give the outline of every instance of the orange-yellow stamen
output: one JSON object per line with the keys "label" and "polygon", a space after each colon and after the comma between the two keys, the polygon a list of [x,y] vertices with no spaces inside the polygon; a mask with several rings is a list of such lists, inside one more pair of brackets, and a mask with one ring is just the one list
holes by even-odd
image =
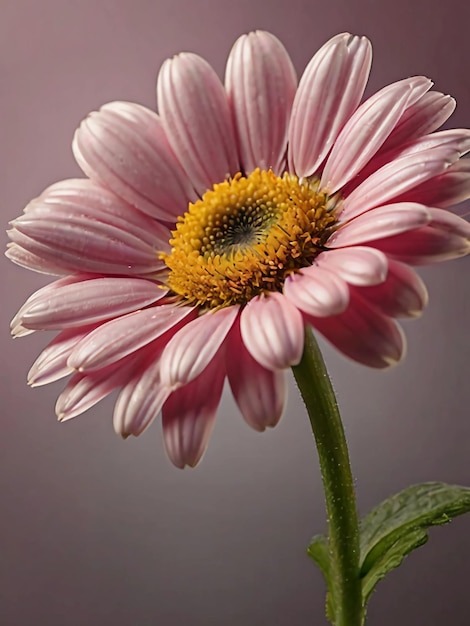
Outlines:
{"label": "orange-yellow stamen", "polygon": [[167,282],[168,287],[188,304],[211,308],[247,303],[253,296],[272,291],[281,291],[284,281],[289,274],[309,265],[319,253],[335,225],[334,201],[318,191],[318,181],[299,181],[298,177],[285,173],[281,178],[270,171],[257,170],[245,177],[238,173],[233,179],[217,184],[195,203],[189,205],[188,211],[179,219],[171,241],[172,251],[161,256],[170,270]]}

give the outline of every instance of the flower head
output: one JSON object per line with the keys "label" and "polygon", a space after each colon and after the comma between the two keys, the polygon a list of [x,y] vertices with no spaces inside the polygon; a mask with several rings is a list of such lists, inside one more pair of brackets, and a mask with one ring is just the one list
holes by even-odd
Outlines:
{"label": "flower head", "polygon": [[361,103],[373,56],[368,39],[341,33],[326,43],[311,60],[297,85],[296,72],[282,44],[270,33],[257,32],[238,38],[228,58],[224,87],[211,67],[198,55],[183,53],[163,63],[158,80],[158,114],[134,103],[110,102],[84,120],[74,137],[73,152],[87,178],[62,181],[43,191],[12,224],[8,256],[20,266],[60,277],[31,296],[12,320],[15,337],[41,329],[60,331],[30,368],[29,384],[43,385],[73,373],[57,402],[58,419],[65,420],[80,414],[117,388],[121,389],[114,411],[114,429],[124,437],[141,434],[161,410],[165,445],[171,460],[179,467],[196,465],[206,448],[226,377],[245,421],[258,431],[278,423],[285,399],[284,369],[300,362],[306,325],[312,325],[343,353],[361,363],[381,369],[399,361],[405,350],[404,336],[395,318],[419,315],[428,301],[424,283],[409,266],[465,256],[470,250],[470,226],[448,208],[470,197],[470,159],[460,158],[470,150],[470,130],[437,131],[454,110],[454,99],[431,89],[431,80],[418,76],[395,82]]}

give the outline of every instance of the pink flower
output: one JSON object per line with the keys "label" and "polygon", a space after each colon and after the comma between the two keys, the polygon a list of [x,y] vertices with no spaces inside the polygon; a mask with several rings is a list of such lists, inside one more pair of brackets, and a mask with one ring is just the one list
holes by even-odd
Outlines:
{"label": "pink flower", "polygon": [[137,104],[114,102],[89,115],[76,132],[72,149],[87,178],[60,182],[43,191],[12,224],[8,256],[21,266],[61,277],[31,296],[11,323],[14,336],[41,330],[60,331],[31,367],[29,384],[42,385],[73,373],[56,406],[60,421],[82,413],[117,388],[121,389],[114,411],[114,429],[124,437],[141,434],[161,410],[165,445],[171,460],[179,467],[196,465],[206,448],[226,377],[245,421],[257,431],[276,425],[282,414],[285,397],[284,370],[301,360],[305,325],[312,325],[344,354],[361,363],[382,369],[402,359],[406,343],[395,318],[419,315],[428,301],[424,283],[409,266],[465,256],[470,250],[470,226],[448,208],[470,197],[470,159],[460,159],[470,148],[470,130],[435,131],[450,117],[455,105],[453,98],[431,90],[431,80],[417,76],[389,85],[361,104],[372,56],[369,40],[342,33],[326,43],[311,60],[297,85],[295,70],[282,44],[268,32],[255,32],[238,39],[229,55],[224,86],[204,59],[186,52],[164,62],[157,81],[159,115]]}

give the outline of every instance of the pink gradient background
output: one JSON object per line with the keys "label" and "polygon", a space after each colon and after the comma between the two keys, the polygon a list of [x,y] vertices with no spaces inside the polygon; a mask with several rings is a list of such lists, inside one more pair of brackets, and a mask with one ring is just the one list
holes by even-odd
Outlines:
{"label": "pink gradient background", "polygon": [[[15,342],[8,336],[8,322],[30,292],[46,282],[45,278],[2,261],[1,353],[1,404],[0,623],[5,626],[63,626],[240,625],[304,626],[324,624],[324,581],[304,553],[310,537],[325,527],[320,476],[305,413],[292,382],[287,413],[277,429],[262,436],[246,427],[226,393],[209,451],[197,470],[181,472],[173,468],[164,455],[158,421],[142,438],[123,441],[112,433],[112,398],[65,426],[56,424],[53,407],[62,383],[31,391],[24,382],[29,366],[48,339],[40,333]],[[257,28],[272,30],[287,46],[300,73],[314,51],[330,36],[345,29],[372,38],[375,57],[368,93],[396,79],[420,73],[433,77],[437,88],[458,98],[451,126],[470,126],[470,82],[468,40],[470,6],[466,0],[400,0],[382,3],[369,0],[202,0],[2,0],[0,7],[0,126],[2,221],[6,225],[32,197],[53,181],[79,174],[69,147],[75,126],[90,111],[115,98],[155,106],[154,81],[162,60],[183,49],[205,56],[221,75],[230,46],[239,34]],[[470,485],[470,440],[468,362],[470,344],[468,332],[469,259],[422,270],[430,289],[431,305],[421,321],[406,324],[410,354],[402,365],[384,374],[352,364],[325,346],[325,353],[344,416],[361,512],[410,483],[436,479]],[[370,626],[468,625],[468,581],[470,577],[470,518],[460,518],[450,528],[431,531],[431,541],[383,583],[369,605]]]}

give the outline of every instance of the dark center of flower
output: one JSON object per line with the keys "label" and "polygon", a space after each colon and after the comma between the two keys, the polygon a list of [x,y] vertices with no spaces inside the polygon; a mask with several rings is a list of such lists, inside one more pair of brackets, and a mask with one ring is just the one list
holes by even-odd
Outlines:
{"label": "dark center of flower", "polygon": [[310,265],[323,248],[336,223],[335,210],[336,200],[318,191],[318,181],[300,181],[297,177],[286,173],[280,178],[272,172],[257,169],[248,176],[236,175],[233,179],[217,184],[195,203],[189,205],[188,211],[178,219],[171,242],[172,252],[161,255],[170,271],[167,282],[168,287],[188,304],[211,308],[247,303],[254,296],[273,291],[281,291],[286,277],[293,272]]}

